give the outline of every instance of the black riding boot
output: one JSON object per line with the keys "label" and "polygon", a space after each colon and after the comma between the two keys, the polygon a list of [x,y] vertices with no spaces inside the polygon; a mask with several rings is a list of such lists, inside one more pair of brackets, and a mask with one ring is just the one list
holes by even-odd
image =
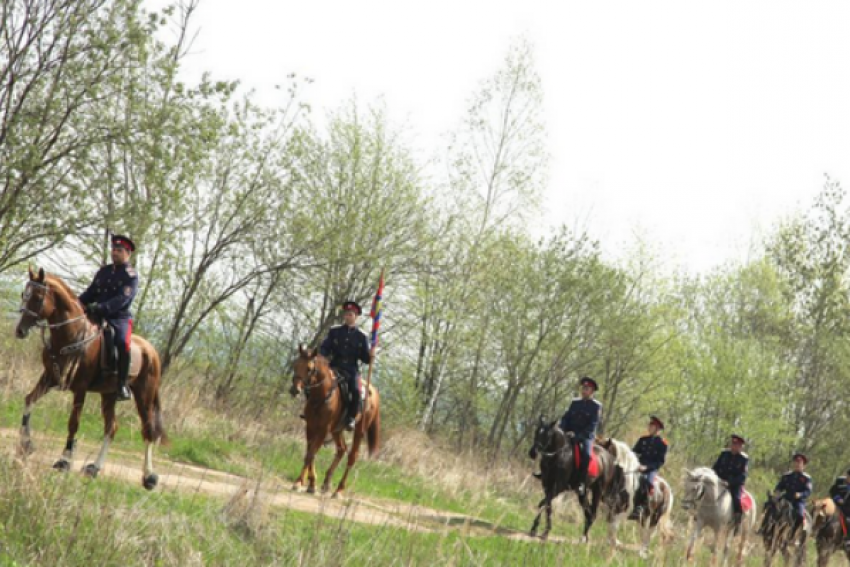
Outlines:
{"label": "black riding boot", "polygon": [[360,401],[360,395],[359,388],[357,388],[357,380],[350,381],[350,399],[346,424],[346,429],[349,431],[353,431],[355,426],[356,418],[359,411]]}
{"label": "black riding boot", "polygon": [[582,454],[577,476],[577,492],[580,496],[584,496],[586,493],[588,478],[588,473],[591,456],[586,456]]}
{"label": "black riding boot", "polygon": [[641,480],[639,488],[634,497],[634,506],[632,511],[627,520],[640,520],[645,510],[645,506],[648,499],[647,496],[647,488],[645,482]]}
{"label": "black riding boot", "polygon": [[127,385],[130,363],[130,353],[125,351],[124,349],[119,349],[117,364],[117,371],[118,375],[117,382],[117,399],[120,401],[125,401],[131,399],[131,394]]}
{"label": "black riding boot", "polygon": [[733,534],[737,535],[739,533],[742,521],[742,512],[733,512]]}

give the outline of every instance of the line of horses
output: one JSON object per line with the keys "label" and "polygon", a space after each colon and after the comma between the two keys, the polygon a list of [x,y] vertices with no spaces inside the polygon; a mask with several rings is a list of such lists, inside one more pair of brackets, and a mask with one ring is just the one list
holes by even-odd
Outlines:
{"label": "line of horses", "polygon": [[[15,331],[16,336],[23,340],[34,326],[42,329],[44,345],[41,355],[44,369],[34,389],[26,397],[18,450],[25,456],[34,450],[29,421],[34,404],[52,388],[73,392],[74,401],[68,425],[68,437],[64,452],[53,468],[69,471],[82,407],[88,392],[100,393],[104,427],[103,445],[96,461],[83,469],[93,479],[101,469],[118,424],[115,419],[116,380],[101,368],[102,331],[86,317],[70,287],[58,277],[30,270]],[[372,385],[364,398],[364,410],[358,418],[350,451],[338,426],[345,406],[333,372],[318,352],[300,347],[294,366],[291,394],[306,394],[305,427],[307,445],[303,468],[293,488],[299,489],[308,481],[307,492],[316,491],[315,455],[327,439],[333,439],[337,451],[321,487],[328,492],[333,474],[344,455],[348,452],[347,468],[333,496],[343,492],[365,437],[371,455],[377,451],[380,441],[380,400],[377,389]],[[625,443],[612,438],[596,440],[588,484],[589,494],[578,495],[584,515],[583,541],[587,539],[601,503],[607,508],[608,540],[615,548],[620,545],[617,535],[621,523],[631,511],[640,480],[638,458]],[[777,552],[800,566],[806,562],[806,542],[811,533],[815,534],[819,566],[826,566],[832,554],[843,549],[843,529],[839,510],[830,499],[815,501],[803,530],[794,531],[790,505],[768,495],[760,531],[765,548],[767,566]],[[694,528],[688,541],[686,558],[692,561],[702,529],[709,528],[716,534],[711,557],[715,562],[718,548],[722,548],[724,564],[728,556],[733,515],[731,497],[721,481],[710,467],[685,471],[683,506],[694,517]],[[132,336],[134,362],[129,383],[142,425],[141,432],[146,445],[142,485],[151,490],[158,484],[152,461],[153,445],[168,441],[163,427],[159,393],[161,369],[159,357],[153,346],[141,337]],[[552,500],[573,488],[570,481],[578,455],[568,435],[541,417],[529,456],[540,457],[544,498],[540,501],[530,534],[536,535],[542,513],[546,511],[546,527],[541,536],[545,540],[551,529]],[[647,556],[654,533],[660,532],[663,542],[673,538],[671,516],[675,497],[668,482],[658,475],[646,514],[641,519],[641,556]],[[758,511],[751,495],[744,495],[748,503],[740,529],[737,562],[742,562],[749,537],[753,534]]]}
{"label": "line of horses", "polygon": [[[685,559],[693,562],[702,531],[708,527],[714,534],[711,562],[715,564],[721,549],[723,565],[727,562],[732,541],[738,536],[736,563],[742,565],[749,539],[755,534],[758,515],[755,499],[746,490],[743,498],[744,512],[738,533],[734,532],[732,499],[725,485],[711,468],[701,467],[685,471],[682,506],[693,518],[693,528],[688,539]],[[612,438],[597,438],[593,448],[595,463],[591,468],[587,481],[589,495],[578,493],[579,502],[584,514],[582,541],[587,542],[600,505],[605,504],[609,544],[615,549],[621,546],[617,533],[622,522],[632,510],[635,494],[639,487],[639,460],[626,443]],[[794,530],[793,508],[786,500],[768,493],[759,531],[765,551],[765,565],[770,566],[776,553],[781,553],[786,564],[805,565],[807,539],[814,534],[818,556],[818,567],[825,567],[834,553],[843,549],[843,535],[840,512],[831,499],[815,500],[802,529]],[[557,422],[548,423],[542,416],[537,426],[529,456],[540,459],[541,477],[544,493],[529,535],[536,536],[542,513],[546,512],[546,526],[540,537],[545,540],[551,529],[552,501],[562,493],[572,490],[571,478],[577,465],[578,454],[569,436],[559,429]],[[649,502],[649,510],[640,520],[640,555],[647,558],[652,537],[660,532],[663,543],[673,539],[672,515],[674,496],[668,481],[658,475]],[[850,550],[844,554],[850,564]]]}

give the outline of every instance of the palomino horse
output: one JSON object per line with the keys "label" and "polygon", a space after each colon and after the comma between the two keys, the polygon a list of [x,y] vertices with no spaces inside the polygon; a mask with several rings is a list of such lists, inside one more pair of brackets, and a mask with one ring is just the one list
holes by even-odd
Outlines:
{"label": "palomino horse", "polygon": [[[843,549],[844,529],[850,529],[850,525],[846,527],[840,511],[833,500],[829,498],[814,501],[812,514],[813,522],[812,532],[815,538],[818,557],[817,563],[818,567],[826,567],[829,563],[832,554]],[[850,564],[850,549],[845,549],[844,554]]]}
{"label": "palomino horse", "polygon": [[[686,471],[684,487],[683,508],[691,511],[695,518],[695,527],[688,544],[686,556],[688,561],[693,560],[697,541],[704,526],[714,531],[716,537],[712,550],[712,564],[716,563],[717,544],[723,544],[723,564],[726,564],[733,521],[732,497],[711,468],[701,467],[696,469]],[[745,495],[752,503],[750,508],[744,511],[740,532],[740,543],[737,555],[737,564],[742,564],[747,540],[755,525],[757,516],[756,503],[745,490]]]}
{"label": "palomino horse", "polygon": [[[61,457],[53,466],[58,470],[65,471],[70,470],[81,413],[88,391],[101,394],[101,405],[105,428],[102,447],[96,461],[87,465],[83,471],[90,477],[95,478],[104,465],[108,449],[117,429],[115,414],[117,380],[115,376],[103,374],[100,368],[103,338],[99,328],[88,320],[77,298],[65,282],[55,275],[46,275],[42,268],[36,276],[30,268],[29,279],[24,290],[20,318],[15,331],[17,338],[24,339],[34,325],[49,333],[49,338],[43,336],[42,360],[44,369],[34,389],[26,396],[19,445],[22,454],[27,455],[34,451],[29,422],[33,405],[51,389],[70,390],[73,394],[73,408],[69,419],[66,445]],[[146,444],[145,460],[142,480],[144,488],[152,490],[159,479],[153,470],[152,457],[154,442],[168,442],[163,428],[159,393],[161,366],[159,357],[152,345],[140,337],[133,335],[129,384],[142,424],[141,432]]]}
{"label": "palomino horse", "polygon": [[778,550],[782,553],[785,565],[788,565],[791,557],[791,548],[796,548],[794,555],[794,566],[803,566],[806,562],[806,543],[811,524],[811,517],[806,517],[802,525],[795,530],[795,515],[793,507],[790,502],[780,496],[773,496],[768,491],[760,531],[765,549],[765,567],[770,567],[774,556]]}
{"label": "palomino horse", "polygon": [[[336,447],[336,454],[323,482],[322,491],[327,493],[334,472],[347,450],[343,433],[338,425],[343,416],[345,407],[335,374],[324,357],[318,355],[318,350],[309,350],[299,345],[299,356],[294,365],[294,376],[290,392],[294,397],[303,391],[307,399],[304,414],[306,421],[306,451],[302,470],[293,487],[295,491],[304,484],[305,476],[309,478],[308,493],[315,493],[316,476],[314,462],[315,456],[328,436],[332,436]],[[374,386],[370,385],[363,410],[357,418],[345,472],[333,496],[335,497],[344,491],[348,476],[356,461],[364,433],[368,440],[369,454],[374,455],[378,449],[380,432],[380,401],[378,393]]]}
{"label": "palomino horse", "polygon": [[[620,545],[617,535],[620,523],[633,508],[635,494],[639,488],[640,480],[639,459],[629,446],[623,442],[612,438],[597,441],[612,454],[618,469],[615,474],[615,480],[605,500],[608,510],[607,519],[609,526],[609,543],[616,548]],[[648,513],[644,514],[640,521],[641,529],[641,545],[640,554],[642,558],[647,558],[651,540],[656,531],[660,531],[663,542],[672,540],[671,515],[674,499],[670,485],[661,476],[657,474],[653,491],[648,497]]]}
{"label": "palomino horse", "polygon": [[[546,424],[545,418],[541,416],[535,435],[533,445],[529,452],[530,458],[535,459],[539,453],[541,461],[542,482],[545,496],[538,504],[538,511],[530,531],[531,536],[535,536],[542,512],[546,509],[546,529],[540,536],[545,540],[551,530],[552,502],[558,495],[573,488],[570,481],[574,471],[577,451],[570,438],[558,427],[557,422]],[[579,494],[579,500],[585,516],[583,535],[583,541],[588,542],[588,534],[595,519],[599,504],[611,485],[614,474],[613,456],[597,445],[593,447],[598,469],[595,474],[590,470],[588,474],[587,485],[591,493],[591,499],[589,503],[586,494]]]}

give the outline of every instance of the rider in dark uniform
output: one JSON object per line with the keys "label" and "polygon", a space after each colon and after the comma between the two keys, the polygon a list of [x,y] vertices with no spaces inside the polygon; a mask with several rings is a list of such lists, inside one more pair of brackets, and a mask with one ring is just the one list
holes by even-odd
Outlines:
{"label": "rider in dark uniform", "polygon": [[722,451],[712,468],[727,487],[732,498],[734,527],[735,533],[739,530],[742,518],[742,509],[741,500],[743,488],[748,474],[748,455],[742,451],[745,441],[743,437],[733,434],[730,439],[730,448]]}
{"label": "rider in dark uniform", "polygon": [[842,528],[844,531],[844,547],[846,551],[850,552],[850,468],[845,475],[836,479],[829,491],[830,496],[836,504],[843,515],[845,520]]}
{"label": "rider in dark uniform", "polygon": [[130,307],[138,289],[138,277],[136,271],[129,262],[130,256],[135,250],[135,244],[127,236],[113,235],[111,254],[113,263],[101,268],[88,288],[79,296],[79,300],[84,306],[86,313],[93,317],[105,320],[114,331],[114,340],[118,351],[117,368],[118,377],[117,400],[130,400],[130,391],[127,384],[130,362],[130,352],[132,329],[132,315]]}
{"label": "rider in dark uniform", "polygon": [[786,500],[791,503],[795,511],[795,517],[794,532],[802,526],[805,518],[806,499],[812,494],[813,486],[812,479],[804,470],[808,460],[804,454],[800,453],[795,453],[792,458],[794,469],[784,474],[778,483],[775,488],[775,492],[782,493],[782,497]]}
{"label": "rider in dark uniform", "polygon": [[357,318],[362,312],[361,308],[355,301],[349,301],[343,304],[343,312],[344,324],[331,329],[320,347],[320,354],[330,360],[330,365],[341,379],[346,381],[350,395],[346,424],[346,429],[353,430],[360,403],[359,374],[358,362],[369,365],[374,355],[374,348],[370,349],[368,338],[365,333],[356,327]]}
{"label": "rider in dark uniform", "polygon": [[660,468],[665,463],[668,446],[667,441],[658,434],[664,429],[664,424],[658,417],[653,415],[649,418],[648,435],[641,437],[634,446],[633,451],[638,457],[640,464],[639,471],[641,472],[639,489],[634,496],[634,507],[629,519],[638,520],[645,511],[649,496],[653,491],[655,478]]}
{"label": "rider in dark uniform", "polygon": [[580,463],[573,480],[579,494],[583,495],[586,489],[588,469],[592,452],[592,448],[602,415],[602,404],[593,397],[598,388],[597,382],[588,377],[584,377],[580,380],[581,392],[581,397],[574,399],[560,421],[560,428],[565,432],[572,433],[575,443],[579,445],[580,457]]}

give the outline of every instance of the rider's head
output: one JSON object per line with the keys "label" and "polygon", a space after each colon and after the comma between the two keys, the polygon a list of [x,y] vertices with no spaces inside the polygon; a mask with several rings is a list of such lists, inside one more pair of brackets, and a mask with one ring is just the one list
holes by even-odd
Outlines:
{"label": "rider's head", "polygon": [[135,246],[131,239],[125,236],[119,235],[113,235],[111,242],[111,257],[114,264],[126,264],[129,260],[131,253],[135,251]]}
{"label": "rider's head", "polygon": [[745,442],[744,438],[738,435],[733,434],[730,438],[730,449],[733,453],[737,454],[741,452]]}
{"label": "rider's head", "polygon": [[351,327],[355,325],[358,317],[362,312],[362,310],[358,303],[354,301],[348,301],[343,304],[343,318],[344,324]]}
{"label": "rider's head", "polygon": [[664,425],[662,421],[656,416],[652,415],[649,422],[648,429],[650,435],[657,435],[660,431],[664,429]]}
{"label": "rider's head", "polygon": [[803,454],[798,452],[793,455],[792,459],[793,467],[796,472],[803,472],[808,461],[807,457]]}
{"label": "rider's head", "polygon": [[598,389],[597,383],[591,378],[587,377],[583,377],[580,381],[580,387],[581,397],[585,399],[591,398]]}

